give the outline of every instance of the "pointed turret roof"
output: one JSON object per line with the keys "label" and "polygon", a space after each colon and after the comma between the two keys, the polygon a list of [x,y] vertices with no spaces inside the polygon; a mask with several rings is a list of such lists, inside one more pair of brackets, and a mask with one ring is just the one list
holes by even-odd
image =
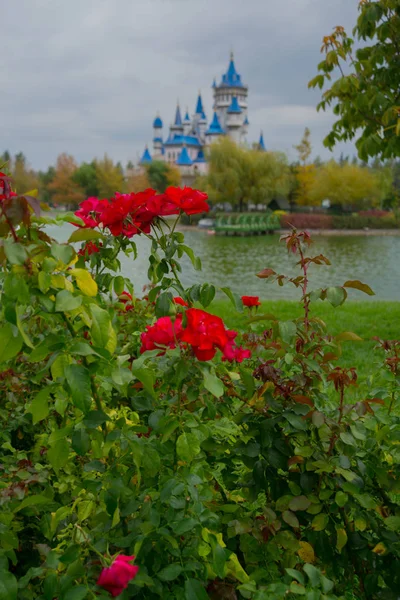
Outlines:
{"label": "pointed turret roof", "polygon": [[244,125],[249,125],[249,121],[247,115],[244,122]]}
{"label": "pointed turret roof", "polygon": [[182,124],[182,121],[180,109],[179,103],[178,102],[176,109],[174,125],[179,126],[183,125]]}
{"label": "pointed turret roof", "polygon": [[261,130],[259,141],[259,149],[263,151],[266,151],[266,148],[264,142],[263,133]]}
{"label": "pointed turret roof", "polygon": [[242,111],[241,107],[239,105],[238,100],[236,96],[234,96],[233,95],[232,100],[227,112],[230,113],[240,114]]}
{"label": "pointed turret roof", "polygon": [[140,164],[144,164],[152,162],[152,158],[149,151],[147,145],[143,153],[142,157],[140,161]]}
{"label": "pointed turret roof", "polygon": [[213,88],[217,87],[216,80],[215,76],[214,78],[213,82],[212,87]]}
{"label": "pointed turret roof", "polygon": [[186,112],[184,119],[184,122],[190,122],[190,118],[189,116],[188,109],[187,107]]}
{"label": "pointed turret roof", "polygon": [[243,83],[241,81],[241,74],[237,73],[234,61],[233,52],[231,52],[230,56],[230,60],[227,71],[222,77],[221,85],[239,87],[243,87]]}
{"label": "pointed turret roof", "polygon": [[203,150],[199,150],[196,159],[193,161],[196,163],[204,163],[206,162]]}
{"label": "pointed turret roof", "polygon": [[214,111],[213,119],[206,132],[206,135],[221,135],[225,133],[220,124],[217,113],[215,112]]}
{"label": "pointed turret roof", "polygon": [[153,122],[153,127],[156,128],[161,128],[163,127],[163,123],[158,113],[157,114],[157,115]]}
{"label": "pointed turret roof", "polygon": [[201,94],[200,90],[198,96],[197,100],[195,113],[198,114],[203,115],[204,113],[203,105],[202,100]]}
{"label": "pointed turret roof", "polygon": [[183,146],[183,147],[176,162],[177,165],[185,166],[189,166],[193,164],[193,162],[190,157],[187,150],[186,146]]}

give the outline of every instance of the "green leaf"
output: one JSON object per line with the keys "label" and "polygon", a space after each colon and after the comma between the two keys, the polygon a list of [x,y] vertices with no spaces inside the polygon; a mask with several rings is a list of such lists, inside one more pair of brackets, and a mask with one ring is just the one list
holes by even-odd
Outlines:
{"label": "green leaf", "polygon": [[298,571],[294,569],[290,568],[285,568],[285,570],[289,576],[296,580],[300,583],[304,585],[305,581],[304,580],[304,576]]}
{"label": "green leaf", "polygon": [[200,302],[204,308],[206,308],[210,305],[213,300],[215,296],[216,290],[214,286],[206,283],[201,286],[200,295]]}
{"label": "green leaf", "polygon": [[16,327],[10,323],[6,323],[3,327],[0,327],[0,363],[6,362],[15,356],[19,353],[23,345],[23,340],[21,335]]}
{"label": "green leaf", "polygon": [[255,381],[253,376],[252,373],[242,368],[239,368],[241,379],[245,387],[246,391],[247,397],[251,399],[254,394],[255,390]]}
{"label": "green leaf", "polygon": [[116,348],[117,340],[115,332],[112,326],[109,313],[95,304],[91,304],[90,308],[92,317],[92,321],[91,332],[94,345],[107,350],[112,354]]}
{"label": "green leaf", "polygon": [[82,585],[77,585],[79,586],[74,585],[74,587],[68,590],[63,596],[63,600],[84,600],[88,594],[89,590],[86,586]]}
{"label": "green leaf", "polygon": [[361,282],[357,280],[349,280],[344,283],[344,287],[349,288],[357,289],[363,292],[368,295],[372,296],[376,294],[372,290],[368,285]]}
{"label": "green leaf", "polygon": [[309,499],[306,496],[302,495],[300,496],[295,497],[290,501],[289,505],[289,509],[293,511],[300,511],[298,510],[304,511],[308,509],[311,503]]}
{"label": "green leaf", "polygon": [[341,305],[345,300],[347,296],[346,290],[342,287],[329,287],[326,291],[326,297],[332,306],[337,307]]}
{"label": "green leaf", "polygon": [[193,434],[182,433],[178,438],[176,444],[176,451],[179,458],[189,463],[194,459],[194,457],[200,453],[200,445],[197,437]]}
{"label": "green leaf", "polygon": [[179,577],[179,576],[183,571],[183,569],[181,565],[177,564],[170,564],[159,572],[157,575],[160,580],[165,581],[172,581]]}
{"label": "green leaf", "polygon": [[48,401],[50,397],[51,392],[51,388],[47,387],[39,391],[34,398],[31,403],[28,412],[32,414],[32,422],[34,426],[39,422],[47,417],[49,413]]}
{"label": "green leaf", "polygon": [[222,287],[224,288],[220,288],[221,290],[229,299],[238,312],[243,312],[243,303],[240,296],[232,291],[231,289],[227,287]]}
{"label": "green leaf", "polygon": [[184,252],[185,252],[191,261],[192,265],[193,265],[194,269],[200,271],[202,267],[201,265],[201,261],[199,257],[196,257],[192,249],[189,247],[183,244],[182,244],[178,247]]}
{"label": "green leaf", "polygon": [[347,504],[348,500],[348,496],[345,492],[339,491],[338,491],[335,496],[335,501],[337,505],[341,508],[342,508]]}
{"label": "green leaf", "polygon": [[138,367],[137,361],[132,361],[132,374],[142,383],[144,388],[153,398],[158,398],[154,389],[154,385],[156,377],[154,372],[151,368],[142,366],[140,362]]}
{"label": "green leaf", "polygon": [[69,454],[69,445],[66,439],[60,439],[49,449],[47,453],[47,457],[49,461],[53,468],[57,471],[64,466],[68,462]]}
{"label": "green leaf", "polygon": [[290,592],[297,595],[304,595],[306,594],[306,590],[303,585],[300,584],[296,582],[292,582],[290,585]]}
{"label": "green leaf", "polygon": [[204,387],[213,395],[218,398],[222,396],[224,392],[224,386],[222,381],[213,373],[207,369],[204,369],[203,372]]}
{"label": "green leaf", "polygon": [[19,265],[23,265],[27,259],[28,255],[25,247],[18,243],[17,243],[10,239],[5,239],[3,242],[4,251],[7,258],[11,264]]}
{"label": "green leaf", "polygon": [[58,292],[56,296],[56,300],[55,307],[56,312],[69,312],[79,307],[82,303],[82,296],[75,296],[69,291],[64,289]]}
{"label": "green leaf", "polygon": [[320,585],[321,577],[321,572],[316,567],[309,563],[306,563],[303,567],[304,572],[306,573],[310,581],[310,582],[313,587],[317,587]]}
{"label": "green leaf", "polygon": [[118,296],[122,294],[122,293],[125,289],[125,281],[123,277],[122,276],[118,276],[114,278],[113,285],[114,291]]}
{"label": "green leaf", "polygon": [[51,246],[51,255],[57,260],[61,262],[66,265],[70,263],[75,255],[75,251],[73,247],[66,244],[59,244],[55,242]]}
{"label": "green leaf", "polygon": [[329,522],[329,518],[327,514],[321,513],[317,515],[313,519],[312,523],[312,527],[314,531],[322,531],[325,529]]}
{"label": "green leaf", "polygon": [[337,530],[337,540],[336,547],[339,552],[341,552],[341,551],[346,544],[347,542],[347,534],[345,530],[341,528]]}
{"label": "green leaf", "polygon": [[65,368],[64,373],[71,392],[72,400],[76,407],[86,414],[90,410],[92,399],[91,381],[88,369],[81,365],[71,364]]}
{"label": "green leaf", "polygon": [[4,281],[4,292],[7,297],[18,302],[20,304],[25,305],[29,303],[30,297],[30,293],[29,288],[26,282],[22,277],[17,275],[13,273],[9,273],[6,277]]}
{"label": "green leaf", "polygon": [[209,597],[205,589],[202,584],[198,580],[192,579],[188,579],[185,583],[185,600],[209,600]]}
{"label": "green leaf", "polygon": [[17,600],[18,588],[17,581],[14,575],[8,571],[0,570],[0,600]]}
{"label": "green leaf", "polygon": [[296,516],[292,511],[287,510],[282,513],[282,519],[289,525],[294,528],[299,528],[300,526],[299,522]]}
{"label": "green leaf", "polygon": [[72,447],[75,452],[80,456],[84,456],[89,451],[90,447],[90,439],[88,434],[85,429],[78,429],[73,432],[72,438]]}
{"label": "green leaf", "polygon": [[50,289],[51,285],[51,276],[50,274],[43,271],[40,271],[38,275],[38,285],[40,290],[44,295]]}
{"label": "green leaf", "polygon": [[388,516],[384,521],[385,524],[388,529],[392,531],[400,531],[400,516]]}
{"label": "green leaf", "polygon": [[98,231],[93,229],[87,228],[79,228],[72,233],[68,240],[68,243],[72,243],[100,239],[104,239],[104,235]]}
{"label": "green leaf", "polygon": [[280,322],[279,323],[279,334],[282,340],[286,343],[290,344],[293,340],[297,332],[297,328],[295,323],[291,321],[282,321]]}
{"label": "green leaf", "polygon": [[156,301],[155,313],[158,318],[169,315],[173,304],[173,298],[171,292],[162,292]]}
{"label": "green leaf", "polygon": [[47,504],[53,502],[53,500],[44,496],[38,495],[33,495],[25,498],[21,502],[14,510],[14,514],[24,509],[25,508],[33,506],[37,506]]}
{"label": "green leaf", "polygon": [[21,306],[17,306],[16,309],[16,324],[25,344],[29,347],[33,349],[35,347],[34,346],[29,337],[26,333],[23,324],[23,317],[27,315],[26,314],[24,308]]}

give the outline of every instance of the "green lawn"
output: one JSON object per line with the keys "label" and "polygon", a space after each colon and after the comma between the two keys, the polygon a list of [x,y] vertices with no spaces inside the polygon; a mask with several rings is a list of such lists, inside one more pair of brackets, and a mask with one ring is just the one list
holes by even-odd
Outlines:
{"label": "green lawn", "polygon": [[[342,366],[357,367],[360,386],[355,394],[356,398],[366,390],[368,376],[374,372],[377,361],[381,359],[383,353],[374,351],[376,343],[371,339],[376,336],[387,340],[400,339],[400,302],[356,302],[348,301],[342,307],[334,308],[326,302],[317,301],[311,309],[311,314],[320,318],[327,324],[328,332],[334,335],[346,331],[351,331],[362,337],[362,342],[342,342],[343,353],[338,363]],[[302,308],[300,304],[294,301],[268,301],[262,303],[258,310],[258,314],[272,313],[280,320],[289,320],[302,315]],[[245,326],[246,316],[238,314],[229,302],[221,301],[215,301],[211,308],[212,312],[222,317],[228,327],[242,331]],[[257,324],[257,331],[261,331],[268,327],[268,321]]]}

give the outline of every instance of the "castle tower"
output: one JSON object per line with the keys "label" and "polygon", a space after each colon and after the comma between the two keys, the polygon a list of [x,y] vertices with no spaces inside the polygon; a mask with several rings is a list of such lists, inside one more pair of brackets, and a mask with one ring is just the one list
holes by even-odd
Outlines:
{"label": "castle tower", "polygon": [[177,104],[174,123],[170,126],[170,135],[183,135],[184,128],[181,116],[179,101]]}
{"label": "castle tower", "polygon": [[155,155],[161,155],[162,153],[163,144],[162,133],[163,123],[158,113],[153,122],[153,150]]}
{"label": "castle tower", "polygon": [[[238,117],[232,118],[231,114],[239,114],[237,113],[228,113],[229,108],[231,107],[233,98],[235,98],[238,105],[241,110],[241,126],[243,126],[247,116],[248,106],[247,100],[248,94],[248,88],[241,80],[241,76],[236,70],[233,54],[231,52],[228,68],[219,85],[214,82],[212,87],[214,95],[214,110],[217,114],[222,128],[227,130],[228,135],[235,131],[235,136],[239,136],[239,142],[243,135],[242,131],[236,132],[237,124],[239,121]],[[235,120],[235,125],[234,129],[230,130],[227,123],[228,119],[231,123]]]}
{"label": "castle tower", "polygon": [[258,145],[258,149],[261,151],[266,152],[266,148],[264,143],[263,132],[264,131],[261,131]]}
{"label": "castle tower", "polygon": [[148,149],[147,144],[146,146],[142,156],[140,160],[140,165],[144,165],[148,164],[152,162],[152,158]]}
{"label": "castle tower", "polygon": [[243,117],[243,112],[239,104],[236,96],[233,96],[230,105],[227,110],[226,117],[226,127],[228,135],[237,143],[240,143],[242,136],[242,132],[244,120]]}
{"label": "castle tower", "polygon": [[184,130],[183,131],[183,135],[185,136],[189,135],[189,134],[191,130],[191,120],[189,116],[188,109],[186,109],[186,113],[183,122],[183,126]]}

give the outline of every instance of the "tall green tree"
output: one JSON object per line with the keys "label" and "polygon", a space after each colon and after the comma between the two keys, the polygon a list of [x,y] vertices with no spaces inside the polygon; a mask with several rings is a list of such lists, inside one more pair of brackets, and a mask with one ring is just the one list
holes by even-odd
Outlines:
{"label": "tall green tree", "polygon": [[99,196],[98,172],[96,162],[92,161],[91,163],[82,163],[73,174],[73,179],[84,191],[87,197],[95,196]]}
{"label": "tall green tree", "polygon": [[156,189],[158,192],[163,193],[169,185],[180,185],[180,174],[178,169],[169,165],[162,161],[152,161],[146,168],[148,180],[152,188]]}
{"label": "tall green tree", "polygon": [[98,190],[98,194],[103,198],[110,198],[117,192],[122,192],[124,188],[124,178],[119,166],[114,164],[111,158],[105,155],[103,159],[95,161],[96,174]]}
{"label": "tall green tree", "polygon": [[290,188],[290,173],[285,154],[269,152],[261,152],[257,150],[248,150],[238,146],[228,138],[223,138],[211,145],[209,152],[209,172],[203,181],[203,188],[208,192],[210,199],[213,203],[228,203],[242,211],[250,203],[268,205],[270,201],[278,196],[288,196]]}
{"label": "tall green tree", "polygon": [[[318,87],[322,89],[328,85],[317,108],[325,110],[333,105],[333,112],[338,118],[324,142],[325,146],[332,149],[337,142],[356,139],[356,145],[360,159],[366,161],[371,157],[379,156],[384,159],[400,156],[400,67],[400,0],[360,0],[359,5],[359,16],[353,31],[353,38],[349,37],[343,27],[337,25],[331,35],[324,37],[321,52],[325,53],[325,58],[318,66],[319,74],[309,82],[309,87]],[[361,42],[361,47],[355,48]]]}
{"label": "tall green tree", "polygon": [[20,194],[39,188],[39,179],[37,173],[28,165],[26,158],[22,152],[20,152],[15,157],[11,165],[11,173],[13,180],[13,188]]}

